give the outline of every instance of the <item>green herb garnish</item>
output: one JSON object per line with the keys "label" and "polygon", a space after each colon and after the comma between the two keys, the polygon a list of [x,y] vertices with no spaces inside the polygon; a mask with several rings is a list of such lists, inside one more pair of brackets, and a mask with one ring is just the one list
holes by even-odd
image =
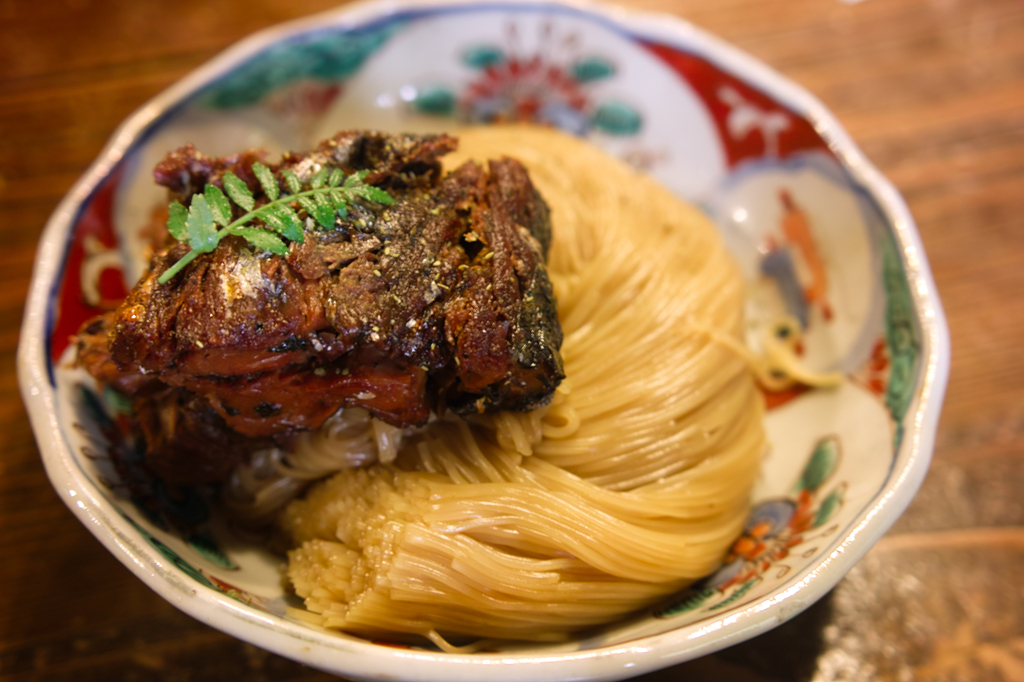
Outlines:
{"label": "green herb garnish", "polygon": [[[359,171],[345,178],[340,169],[322,169],[310,177],[307,189],[290,169],[283,171],[282,176],[288,192],[282,195],[278,182],[269,168],[257,162],[251,166],[269,202],[255,209],[255,197],[244,182],[230,171],[223,176],[224,190],[210,184],[206,185],[203,193],[194,195],[188,209],[176,200],[169,204],[168,230],[175,239],[189,243],[192,249],[157,279],[163,285],[200,254],[213,251],[225,235],[241,236],[258,249],[284,256],[289,248],[281,238],[300,243],[304,241],[303,222],[297,210],[301,209],[323,229],[333,229],[336,217],[346,217],[349,207],[357,198],[387,205],[394,203],[392,197],[385,191],[362,182],[369,171]],[[232,221],[232,203],[247,212],[238,219]],[[260,220],[263,225],[254,225],[253,220]]]}

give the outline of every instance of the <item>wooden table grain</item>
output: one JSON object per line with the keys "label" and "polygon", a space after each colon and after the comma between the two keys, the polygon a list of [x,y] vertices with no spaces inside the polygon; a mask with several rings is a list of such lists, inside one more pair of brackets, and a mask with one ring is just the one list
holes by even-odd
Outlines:
{"label": "wooden table grain", "polygon": [[[896,183],[916,217],[953,335],[953,365],[932,468],[919,495],[903,518],[831,594],[793,621],[761,637],[711,656],[638,678],[644,680],[991,680],[1024,682],[1024,288],[1024,2],[1011,0],[633,0],[635,6],[678,14],[736,44],[808,88],[831,108],[873,162]],[[0,680],[103,680],[326,680],[332,677],[244,644],[180,613],[133,577],[63,506],[45,476],[16,385],[14,352],[40,228],[63,194],[96,156],[118,123],[142,103],[233,42],[264,26],[331,7],[330,0],[179,0],[173,3],[130,0],[0,0]]]}

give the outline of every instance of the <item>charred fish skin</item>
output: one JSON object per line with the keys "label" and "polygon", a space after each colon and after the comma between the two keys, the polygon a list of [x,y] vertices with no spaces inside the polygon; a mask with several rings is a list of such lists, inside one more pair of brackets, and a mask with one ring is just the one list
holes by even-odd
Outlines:
{"label": "charred fish skin", "polygon": [[[440,157],[456,148],[457,140],[446,135],[393,135],[349,130],[322,142],[308,154],[287,153],[274,165],[258,150],[222,158],[205,156],[190,146],[172,153],[155,169],[155,178],[183,205],[208,184],[221,187],[228,171],[246,182],[258,205],[267,201],[251,167],[257,160],[268,166],[284,189],[284,170],[304,179],[324,168],[367,172],[365,181],[391,193],[393,205],[357,202],[326,231],[308,220],[302,243],[293,242],[286,257],[257,251],[241,238],[226,236],[213,252],[201,255],[163,285],[157,278],[188,251],[188,245],[171,240],[154,254],[149,271],[101,328],[108,330],[106,348],[99,349],[102,333],[92,333],[82,350],[109,383],[112,364],[125,377],[146,377],[146,381],[121,379],[122,386],[158,384],[196,396],[199,401],[175,398],[177,413],[196,405],[215,413],[228,429],[249,437],[264,438],[314,428],[341,406],[358,405],[398,427],[425,423],[431,410],[466,413],[530,409],[545,404],[565,374],[559,351],[562,335],[545,259],[551,242],[550,212],[520,162],[505,157],[481,165],[470,161],[442,177]],[[203,426],[220,422],[204,417]]]}
{"label": "charred fish skin", "polygon": [[[555,299],[545,265],[551,240],[550,211],[540,195],[532,185],[524,168],[515,159],[504,158],[490,161],[487,175],[475,166],[479,190],[471,219],[475,236],[491,251],[482,254],[483,262],[490,265],[487,292],[472,292],[471,308],[493,295],[493,317],[482,335],[493,337],[493,329],[504,326],[509,353],[502,377],[486,377],[482,380],[472,375],[473,353],[466,353],[459,368],[472,370],[461,372],[459,385],[447,395],[447,405],[459,415],[503,410],[526,411],[548,403],[555,389],[565,375],[559,350],[562,340]],[[449,177],[469,174],[471,169],[462,167]],[[471,323],[466,335],[471,337],[478,329]],[[477,358],[486,353],[476,352]]]}
{"label": "charred fish skin", "polygon": [[565,377],[560,350],[563,339],[553,288],[545,266],[551,243],[551,228],[550,209],[529,181],[525,169],[517,162],[504,164],[498,174],[504,186],[511,188],[510,194],[517,192],[521,195],[511,203],[519,209],[519,216],[533,241],[523,234],[523,227],[517,222],[515,226],[520,235],[518,243],[531,248],[535,259],[532,266],[520,273],[517,267],[521,282],[525,281],[520,298],[520,312],[513,336],[513,352],[521,371],[513,374],[512,381],[529,370],[530,383],[521,382],[500,404],[499,409],[526,411],[548,403],[558,385]]}

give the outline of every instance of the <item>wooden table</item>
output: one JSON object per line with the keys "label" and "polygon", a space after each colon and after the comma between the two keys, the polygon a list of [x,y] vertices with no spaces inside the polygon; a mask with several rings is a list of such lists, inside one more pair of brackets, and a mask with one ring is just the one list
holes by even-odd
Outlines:
{"label": "wooden table", "polygon": [[[695,0],[636,0],[635,4],[680,15],[738,45],[809,88],[831,108],[863,149],[904,194],[918,223],[951,326],[954,360],[932,470],[908,513],[833,592],[803,615],[759,638],[700,660],[639,678],[645,680],[1024,680],[1024,301],[1024,4],[1019,0]],[[45,476],[16,385],[14,362],[19,326],[40,230],[61,196],[93,160],[117,124],[143,102],[231,43],[260,27],[334,5],[331,0],[247,0],[148,2],[133,0],[1,0],[0,10],[0,354],[0,680],[298,680],[330,677],[250,646],[201,624],[180,613],[137,580],[76,521],[52,490]]]}

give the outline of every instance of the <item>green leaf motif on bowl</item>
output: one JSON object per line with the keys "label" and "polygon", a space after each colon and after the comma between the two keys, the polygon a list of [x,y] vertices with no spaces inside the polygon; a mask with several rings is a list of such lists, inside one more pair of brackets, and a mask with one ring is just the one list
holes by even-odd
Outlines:
{"label": "green leaf motif on bowl", "polygon": [[430,115],[441,116],[451,116],[455,111],[457,100],[456,96],[452,90],[444,86],[428,86],[419,91],[413,103],[417,111]]}
{"label": "green leaf motif on bowl", "polygon": [[578,60],[572,65],[571,70],[572,75],[577,82],[584,83],[600,80],[612,77],[615,73],[615,65],[609,60],[602,57],[587,57]]}
{"label": "green leaf motif on bowl", "polygon": [[638,133],[642,126],[642,117],[636,109],[622,102],[607,102],[598,106],[593,117],[593,125],[601,131],[611,135],[620,136],[626,136]]}
{"label": "green leaf motif on bowl", "polygon": [[227,570],[238,570],[239,566],[226,554],[221,549],[213,535],[207,530],[203,530],[192,534],[186,538],[186,542],[193,549],[204,558],[211,563]]}
{"label": "green leaf motif on bowl", "polygon": [[885,395],[885,403],[895,423],[894,449],[899,449],[904,431],[903,419],[909,408],[914,396],[922,344],[919,328],[915,321],[913,299],[902,262],[891,237],[883,239],[882,255],[883,283],[886,292],[885,323],[885,337],[891,360],[891,371]]}
{"label": "green leaf motif on bowl", "polygon": [[497,46],[489,45],[475,45],[464,50],[462,54],[462,60],[464,64],[472,68],[482,70],[503,63],[506,58],[503,50]]}
{"label": "green leaf motif on bowl", "polygon": [[381,48],[401,27],[400,22],[377,29],[361,32],[339,32],[331,31],[301,36],[296,40],[274,45],[264,50],[206,89],[203,96],[205,103],[212,109],[231,109],[258,103],[271,93],[300,79],[312,79],[325,82],[343,81],[359,70],[367,58]]}
{"label": "green leaf motif on bowl", "polygon": [[839,461],[839,447],[837,438],[832,437],[819,440],[814,449],[802,473],[798,486],[798,490],[816,491],[833,473]]}

